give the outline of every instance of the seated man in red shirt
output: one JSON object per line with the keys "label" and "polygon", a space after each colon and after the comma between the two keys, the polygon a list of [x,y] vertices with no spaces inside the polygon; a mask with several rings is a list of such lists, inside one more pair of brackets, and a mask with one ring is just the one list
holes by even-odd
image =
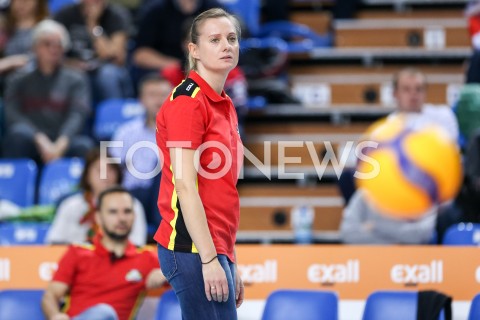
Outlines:
{"label": "seated man in red shirt", "polygon": [[[103,191],[100,195],[98,201],[98,209],[95,218],[102,231],[102,235],[95,238],[92,244],[70,246],[60,261],[56,272],[43,297],[42,307],[47,319],[52,320],[74,319],[125,320],[133,318],[143,296],[141,293],[146,289],[159,287],[165,284],[165,278],[160,270],[157,258],[153,251],[137,248],[127,240],[134,221],[133,201],[132,196],[122,187],[116,186]],[[69,295],[65,310],[59,310],[60,302]]]}

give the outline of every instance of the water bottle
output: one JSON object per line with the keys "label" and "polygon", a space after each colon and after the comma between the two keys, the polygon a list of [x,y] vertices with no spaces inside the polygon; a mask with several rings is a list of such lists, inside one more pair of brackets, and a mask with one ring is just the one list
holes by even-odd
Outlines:
{"label": "water bottle", "polygon": [[310,206],[304,205],[292,208],[291,218],[292,228],[293,228],[295,241],[298,244],[308,244],[312,243],[313,238],[312,231],[312,227],[315,215],[314,208]]}

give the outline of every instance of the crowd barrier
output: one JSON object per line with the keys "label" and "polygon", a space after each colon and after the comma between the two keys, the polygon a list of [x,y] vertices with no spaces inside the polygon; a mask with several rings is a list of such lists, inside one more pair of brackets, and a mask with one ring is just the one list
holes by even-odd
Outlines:
{"label": "crowd barrier", "polygon": [[[292,245],[237,245],[238,268],[245,283],[247,299],[265,299],[271,291],[281,288],[321,289],[338,291],[340,299],[363,300],[374,290],[385,289],[410,289],[415,290],[432,289],[441,291],[450,295],[456,300],[471,300],[476,293],[480,292],[480,260],[479,247],[411,246],[357,246],[323,245],[298,246]],[[10,288],[45,288],[57,266],[57,262],[65,250],[65,246],[47,246],[15,247],[0,247],[0,290]]]}

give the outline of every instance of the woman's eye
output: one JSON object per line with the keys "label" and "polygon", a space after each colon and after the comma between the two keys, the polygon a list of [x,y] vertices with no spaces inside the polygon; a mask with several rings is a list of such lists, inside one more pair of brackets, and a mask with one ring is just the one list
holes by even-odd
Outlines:
{"label": "woman's eye", "polygon": [[212,43],[216,43],[219,42],[219,39],[212,39],[211,41]]}
{"label": "woman's eye", "polygon": [[237,38],[236,37],[232,37],[228,39],[230,40],[228,41],[232,42],[236,42]]}

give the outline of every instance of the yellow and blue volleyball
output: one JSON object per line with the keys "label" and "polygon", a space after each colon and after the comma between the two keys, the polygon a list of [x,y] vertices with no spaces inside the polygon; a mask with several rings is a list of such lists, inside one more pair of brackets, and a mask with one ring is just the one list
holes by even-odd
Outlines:
{"label": "yellow and blue volleyball", "polygon": [[361,173],[362,178],[356,178],[357,186],[365,191],[368,199],[379,211],[395,218],[408,219],[417,219],[437,205],[454,198],[459,190],[462,180],[462,173],[461,156],[455,142],[438,126],[428,125],[418,128],[411,127],[405,117],[399,115],[380,120],[372,125],[362,139],[377,146],[363,149],[364,160],[358,162],[357,173]]}

